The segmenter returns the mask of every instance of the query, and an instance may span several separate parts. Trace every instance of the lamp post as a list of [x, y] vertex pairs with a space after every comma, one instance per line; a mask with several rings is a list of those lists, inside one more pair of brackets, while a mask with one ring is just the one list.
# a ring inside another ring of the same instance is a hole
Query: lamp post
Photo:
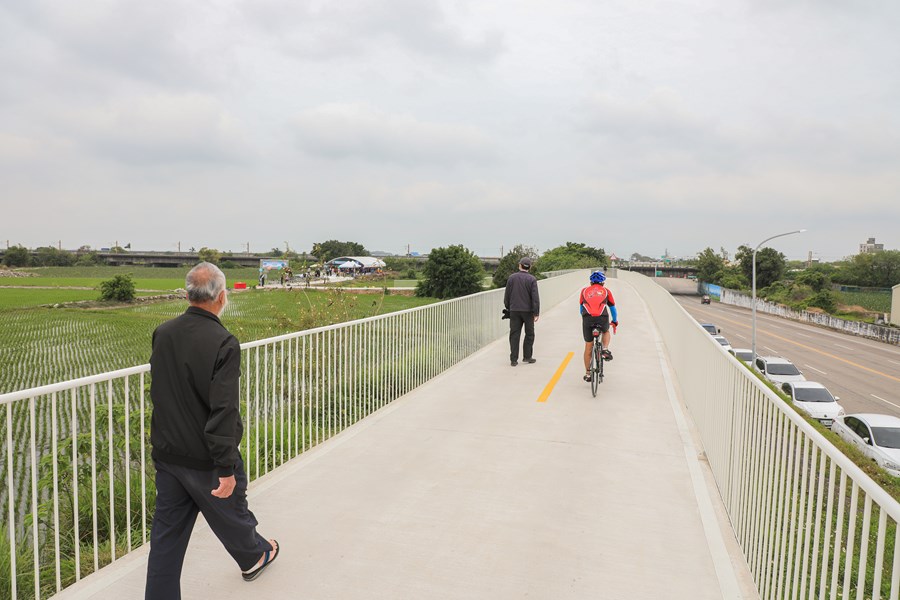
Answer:
[[789, 235], [805, 232], [806, 228], [779, 234], [765, 239], [756, 246], [753, 252], [752, 259], [752, 332], [751, 355], [751, 365], [755, 365], [756, 353], [756, 314], [757, 310], [756, 305], [756, 256], [759, 249], [763, 244], [773, 239]]

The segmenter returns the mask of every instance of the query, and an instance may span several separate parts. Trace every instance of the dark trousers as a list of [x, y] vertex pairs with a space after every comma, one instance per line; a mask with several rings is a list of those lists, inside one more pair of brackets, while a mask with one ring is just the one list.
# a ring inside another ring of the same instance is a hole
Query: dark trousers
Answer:
[[511, 362], [517, 362], [519, 355], [519, 345], [523, 324], [525, 331], [524, 341], [522, 349], [523, 358], [526, 360], [532, 358], [534, 338], [534, 316], [532, 312], [520, 311], [510, 311], [510, 332], [509, 336], [510, 344], [510, 358]]
[[155, 461], [157, 496], [151, 535], [151, 549], [149, 554], [145, 600], [181, 600], [180, 579], [185, 555], [197, 515], [201, 512], [212, 530], [243, 571], [251, 569], [267, 550], [273, 549], [270, 543], [256, 532], [257, 519], [249, 509], [246, 496], [247, 479], [240, 459], [235, 468], [236, 487], [228, 499], [213, 497], [210, 492], [220, 486], [215, 470], [206, 471]]

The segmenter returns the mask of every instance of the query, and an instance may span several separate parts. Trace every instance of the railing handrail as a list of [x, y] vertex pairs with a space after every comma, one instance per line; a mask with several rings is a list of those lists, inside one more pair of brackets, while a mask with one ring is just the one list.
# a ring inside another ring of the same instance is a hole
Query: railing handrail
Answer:
[[0, 405], [39, 396], [48, 395], [57, 392], [66, 391], [70, 389], [83, 387], [94, 384], [106, 382], [110, 380], [149, 371], [151, 365], [147, 364], [140, 365], [64, 381], [2, 394], [0, 394]]

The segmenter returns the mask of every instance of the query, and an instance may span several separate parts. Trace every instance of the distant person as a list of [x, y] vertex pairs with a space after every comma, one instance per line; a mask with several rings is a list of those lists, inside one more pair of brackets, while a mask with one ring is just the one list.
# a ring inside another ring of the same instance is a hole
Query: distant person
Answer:
[[514, 368], [518, 363], [520, 338], [523, 325], [525, 330], [524, 341], [522, 345], [523, 362], [531, 364], [537, 362], [533, 355], [534, 327], [539, 318], [540, 310], [540, 303], [537, 282], [536, 278], [529, 272], [533, 261], [528, 257], [523, 257], [518, 263], [519, 271], [512, 274], [507, 281], [504, 298], [504, 306], [509, 311], [510, 331], [509, 337], [510, 345], [510, 363]]
[[156, 508], [152, 526], [145, 593], [145, 600], [177, 600], [181, 598], [180, 581], [184, 558], [198, 512], [202, 513], [210, 528], [241, 569], [244, 580], [253, 581], [279, 555], [279, 548], [276, 540], [267, 540], [256, 532], [257, 520], [248, 507], [246, 496], [247, 482], [239, 446], [243, 433], [239, 402], [240, 348], [238, 341], [218, 320], [227, 305], [224, 273], [214, 265], [204, 262], [195, 266], [186, 277], [187, 296], [190, 305], [182, 315], [160, 325], [153, 334], [151, 360], [151, 399], [153, 407], [151, 426], [152, 457], [156, 468]]
[[614, 298], [610, 290], [605, 287], [606, 276], [601, 272], [592, 272], [589, 279], [590, 285], [582, 289], [579, 298], [579, 305], [582, 318], [583, 339], [585, 343], [584, 356], [585, 374], [584, 381], [591, 382], [590, 372], [591, 354], [593, 343], [593, 329], [597, 328], [601, 334], [601, 354], [606, 361], [613, 361], [613, 356], [609, 348], [611, 337], [609, 331], [611, 324], [614, 332], [618, 325], [617, 310]]

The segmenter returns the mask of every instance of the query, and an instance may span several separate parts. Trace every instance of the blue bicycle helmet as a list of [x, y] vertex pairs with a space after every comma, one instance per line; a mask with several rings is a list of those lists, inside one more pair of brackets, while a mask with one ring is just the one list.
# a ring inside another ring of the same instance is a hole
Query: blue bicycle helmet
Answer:
[[591, 273], [590, 278], [590, 282], [593, 284], [598, 284], [602, 283], [606, 280], [606, 276], [602, 272], [599, 271]]

